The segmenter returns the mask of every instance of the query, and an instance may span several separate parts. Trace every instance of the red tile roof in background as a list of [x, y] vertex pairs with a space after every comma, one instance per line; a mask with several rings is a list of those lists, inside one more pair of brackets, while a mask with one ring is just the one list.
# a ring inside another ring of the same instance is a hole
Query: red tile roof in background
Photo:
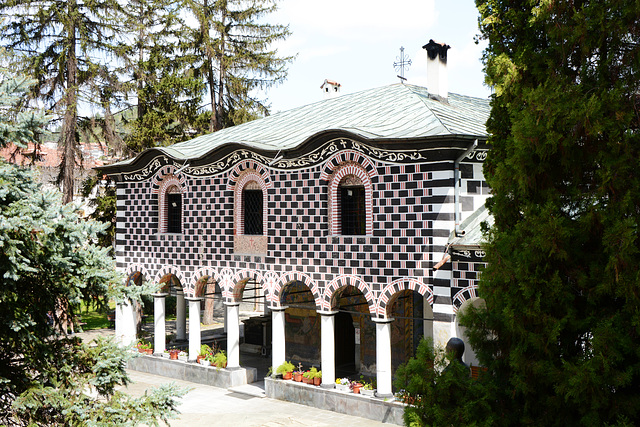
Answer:
[[[59, 150], [49, 143], [47, 144], [41, 144], [38, 151], [39, 159], [32, 163], [33, 153], [35, 148], [34, 144], [29, 144], [28, 147], [23, 149], [13, 145], [8, 146], [4, 148], [0, 148], [0, 156], [8, 162], [18, 165], [25, 166], [29, 166], [33, 164], [37, 166], [55, 168], [60, 166], [62, 156]], [[104, 165], [105, 161], [103, 159], [107, 154], [99, 144], [81, 144], [82, 154], [82, 168], [87, 169]]]

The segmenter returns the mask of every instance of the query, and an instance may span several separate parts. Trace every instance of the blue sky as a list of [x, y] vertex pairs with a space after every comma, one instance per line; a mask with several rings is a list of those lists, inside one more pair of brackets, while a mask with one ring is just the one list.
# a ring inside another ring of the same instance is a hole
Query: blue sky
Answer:
[[266, 92], [273, 112], [281, 111], [322, 100], [320, 87], [326, 78], [341, 83], [341, 93], [346, 94], [399, 82], [393, 64], [400, 54], [400, 47], [405, 47], [405, 54], [413, 63], [405, 73], [408, 83], [426, 86], [426, 53], [421, 47], [431, 39], [449, 44], [448, 68], [449, 92], [487, 98], [491, 91], [484, 84], [481, 57], [485, 43], [475, 44], [474, 38], [479, 32], [477, 25], [478, 13], [473, 0], [325, 0], [321, 1], [301, 0], [280, 0], [278, 12], [265, 17], [270, 23], [289, 24], [292, 35], [277, 46], [281, 55], [297, 55], [297, 59], [289, 66], [288, 80]]

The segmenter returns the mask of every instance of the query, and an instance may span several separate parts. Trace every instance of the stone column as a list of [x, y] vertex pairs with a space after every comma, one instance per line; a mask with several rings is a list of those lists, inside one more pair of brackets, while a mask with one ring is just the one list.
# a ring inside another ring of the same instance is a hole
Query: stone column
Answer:
[[186, 341], [186, 318], [185, 301], [184, 294], [182, 290], [178, 290], [176, 298], [176, 341]]
[[286, 360], [285, 329], [285, 314], [286, 306], [280, 307], [272, 307], [270, 309], [272, 317], [272, 364], [274, 372]]
[[391, 322], [395, 319], [383, 319], [373, 318], [376, 325], [376, 355], [377, 377], [377, 395], [380, 397], [393, 397], [392, 386], [392, 372], [391, 349], [390, 328]]
[[137, 330], [135, 307], [128, 299], [127, 301], [117, 304], [115, 314], [116, 318], [115, 325], [115, 330], [116, 340], [119, 344], [127, 346], [134, 344], [136, 340]]
[[227, 368], [236, 368], [240, 367], [239, 360], [239, 348], [240, 344], [239, 323], [239, 303], [235, 302], [225, 303], [226, 307], [228, 325], [227, 323]]
[[201, 331], [200, 327], [201, 323], [200, 314], [200, 304], [201, 298], [185, 297], [189, 305], [189, 350], [188, 361], [195, 361], [200, 351], [201, 341]]
[[339, 312], [335, 311], [326, 312], [318, 311], [321, 317], [321, 352], [322, 388], [335, 388], [335, 316]]
[[166, 348], [166, 333], [165, 310], [165, 299], [168, 294], [166, 293], [156, 293], [151, 295], [154, 297], [154, 354], [162, 354]]

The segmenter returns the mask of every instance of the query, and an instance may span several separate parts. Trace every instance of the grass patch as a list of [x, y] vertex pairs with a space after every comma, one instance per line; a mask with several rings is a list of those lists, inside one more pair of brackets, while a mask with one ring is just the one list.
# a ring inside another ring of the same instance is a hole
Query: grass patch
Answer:
[[108, 311], [97, 311], [94, 306], [88, 306], [83, 303], [81, 307], [79, 318], [80, 322], [82, 323], [81, 328], [85, 331], [99, 329], [104, 329], [112, 327], [112, 323], [108, 319], [108, 312], [113, 310], [115, 307], [115, 303], [110, 302]]

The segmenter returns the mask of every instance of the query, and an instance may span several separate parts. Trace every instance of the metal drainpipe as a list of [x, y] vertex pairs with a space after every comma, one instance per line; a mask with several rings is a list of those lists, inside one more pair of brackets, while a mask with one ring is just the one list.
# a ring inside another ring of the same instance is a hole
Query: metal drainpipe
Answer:
[[460, 157], [458, 157], [454, 163], [454, 208], [455, 222], [454, 233], [456, 237], [460, 237], [465, 234], [465, 230], [459, 230], [459, 226], [461, 222], [460, 194], [460, 188], [461, 184], [460, 175], [460, 162], [470, 153], [476, 148], [478, 144], [477, 138], [467, 149]]

